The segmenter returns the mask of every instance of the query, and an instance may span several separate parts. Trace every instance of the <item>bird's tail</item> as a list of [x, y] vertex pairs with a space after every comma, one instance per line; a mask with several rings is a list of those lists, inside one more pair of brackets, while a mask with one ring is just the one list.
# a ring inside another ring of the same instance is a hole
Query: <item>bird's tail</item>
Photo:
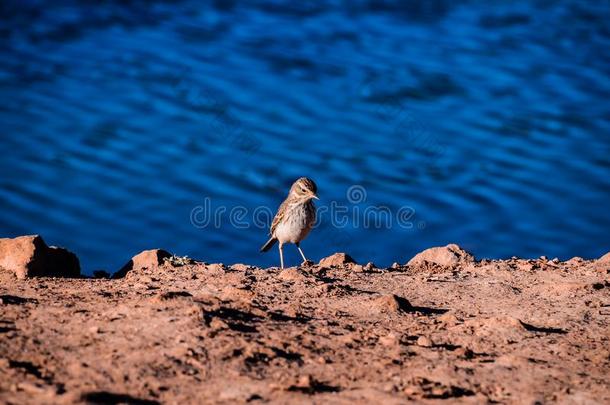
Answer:
[[272, 237], [261, 247], [260, 252], [265, 252], [271, 249], [277, 241], [278, 240], [274, 237]]

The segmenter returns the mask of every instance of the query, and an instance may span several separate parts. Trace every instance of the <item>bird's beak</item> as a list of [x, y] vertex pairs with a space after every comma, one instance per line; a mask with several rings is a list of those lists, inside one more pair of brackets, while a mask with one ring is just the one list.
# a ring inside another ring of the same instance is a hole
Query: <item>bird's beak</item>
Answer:
[[316, 194], [312, 194], [311, 197], [312, 198], [318, 200], [320, 200], [318, 196]]

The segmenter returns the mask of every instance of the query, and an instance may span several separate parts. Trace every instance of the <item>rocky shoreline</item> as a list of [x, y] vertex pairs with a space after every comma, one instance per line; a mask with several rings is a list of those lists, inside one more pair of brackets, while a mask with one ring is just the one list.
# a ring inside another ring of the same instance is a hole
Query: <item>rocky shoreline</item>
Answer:
[[357, 264], [346, 254], [335, 254], [317, 263], [284, 269], [204, 263], [156, 249], [140, 253], [112, 276], [98, 273], [94, 279], [81, 276], [77, 257], [65, 249], [48, 247], [40, 237], [30, 236], [0, 241], [0, 403], [24, 404], [113, 403], [153, 404], [162, 403], [406, 403], [436, 403], [446, 400], [463, 403], [609, 403], [610, 395], [610, 253], [595, 261], [576, 258], [566, 261], [540, 259], [478, 260], [456, 245], [428, 249], [406, 263], [378, 269], [373, 263]]

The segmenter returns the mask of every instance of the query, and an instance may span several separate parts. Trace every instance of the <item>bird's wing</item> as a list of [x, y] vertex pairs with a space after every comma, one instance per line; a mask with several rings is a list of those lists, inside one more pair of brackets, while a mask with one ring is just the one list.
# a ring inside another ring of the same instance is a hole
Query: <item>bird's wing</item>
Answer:
[[278, 225], [281, 223], [285, 216], [286, 212], [288, 209], [289, 204], [288, 200], [285, 200], [280, 206], [272, 222], [270, 230], [270, 236], [273, 236]]

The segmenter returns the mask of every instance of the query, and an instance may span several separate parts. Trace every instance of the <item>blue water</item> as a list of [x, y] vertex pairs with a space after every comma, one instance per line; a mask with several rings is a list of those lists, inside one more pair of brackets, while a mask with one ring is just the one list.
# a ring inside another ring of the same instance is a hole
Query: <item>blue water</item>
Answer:
[[[405, 261], [423, 248], [455, 241], [480, 257], [596, 257], [610, 250], [610, 3], [606, 1], [518, 1], [503, 5], [482, 1], [435, 1], [278, 2], [274, 1], [214, 2], [77, 2], [12, 0], [0, 4], [0, 236], [41, 233], [49, 244], [64, 246], [77, 253], [86, 274], [101, 268], [113, 272], [139, 250], [157, 247], [211, 262], [277, 265], [277, 252], [258, 254], [267, 232], [252, 224], [255, 207], [277, 208], [294, 178], [305, 175], [317, 180], [322, 207], [335, 203], [348, 208], [349, 221], [337, 227], [326, 214], [302, 247], [315, 260], [338, 250], [350, 252], [356, 259], [384, 265]], [[366, 207], [386, 207], [395, 222], [381, 226], [363, 226]], [[227, 209], [225, 215], [205, 226], [201, 209], [208, 200], [211, 210]], [[248, 211], [237, 225], [227, 214], [236, 207]], [[287, 262], [298, 263], [297, 250], [288, 247]], [[347, 197], [348, 190], [367, 193]]]

